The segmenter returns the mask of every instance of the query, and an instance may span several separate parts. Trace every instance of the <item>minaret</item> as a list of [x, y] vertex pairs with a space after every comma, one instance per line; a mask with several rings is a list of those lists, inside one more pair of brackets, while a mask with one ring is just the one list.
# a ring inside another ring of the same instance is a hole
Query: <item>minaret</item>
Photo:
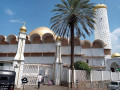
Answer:
[[26, 34], [27, 28], [26, 30], [25, 24], [24, 22], [24, 24], [20, 29], [20, 31], [18, 41], [18, 47], [16, 55], [14, 59], [15, 60], [24, 60], [24, 50], [25, 46]]
[[26, 34], [27, 28], [26, 30], [25, 24], [24, 22], [24, 24], [20, 29], [18, 40], [18, 43], [17, 52], [13, 61], [13, 64], [14, 70], [16, 73], [15, 84], [17, 88], [21, 88], [21, 84], [23, 84], [21, 82], [23, 70], [24, 62], [24, 50], [25, 46]]
[[61, 44], [60, 37], [57, 37], [56, 40], [56, 53], [55, 57], [54, 70], [54, 84], [56, 85], [60, 85], [62, 73], [63, 65], [61, 58]]
[[107, 10], [107, 6], [104, 4], [100, 4], [96, 5], [93, 9], [95, 12], [95, 20], [94, 18], [95, 22], [95, 26], [94, 24], [95, 30], [95, 40], [98, 39], [102, 40], [105, 44], [104, 50], [105, 49], [112, 49], [111, 44], [111, 40], [109, 26], [108, 19]]

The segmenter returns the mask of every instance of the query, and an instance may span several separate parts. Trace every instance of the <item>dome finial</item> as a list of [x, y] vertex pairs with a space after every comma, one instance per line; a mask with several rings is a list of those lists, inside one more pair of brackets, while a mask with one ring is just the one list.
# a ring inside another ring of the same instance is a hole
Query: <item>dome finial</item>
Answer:
[[60, 36], [58, 35], [56, 39], [58, 41], [60, 41]]
[[24, 27], [26, 23], [24, 21], [23, 23]]
[[27, 23], [23, 22], [23, 25], [20, 29], [21, 32], [26, 32], [27, 31], [27, 27], [26, 29], [25, 24]]

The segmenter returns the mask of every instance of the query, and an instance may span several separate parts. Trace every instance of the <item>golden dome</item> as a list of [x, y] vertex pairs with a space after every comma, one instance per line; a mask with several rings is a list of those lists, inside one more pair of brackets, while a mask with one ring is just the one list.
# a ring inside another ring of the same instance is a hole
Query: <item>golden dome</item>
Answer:
[[59, 41], [60, 41], [60, 36], [57, 36], [56, 40]]
[[108, 7], [104, 4], [98, 4], [93, 8], [94, 12], [96, 9], [102, 8], [106, 8]]
[[27, 30], [26, 26], [25, 28], [25, 22], [24, 24], [20, 29], [21, 32], [26, 32]]
[[116, 53], [112, 54], [112, 57], [120, 57], [120, 54], [119, 53]]
[[38, 35], [42, 36], [47, 33], [49, 33], [53, 35], [55, 35], [53, 31], [46, 27], [41, 27], [37, 28], [31, 32], [30, 31], [29, 36], [33, 35], [34, 34], [40, 34]]

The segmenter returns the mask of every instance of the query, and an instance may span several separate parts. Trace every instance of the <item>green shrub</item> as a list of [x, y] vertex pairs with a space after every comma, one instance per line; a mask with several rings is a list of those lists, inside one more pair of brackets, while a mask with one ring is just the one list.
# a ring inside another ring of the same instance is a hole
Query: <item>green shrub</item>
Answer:
[[86, 70], [87, 74], [89, 74], [90, 76], [91, 69], [88, 65], [87, 63], [80, 61], [76, 61], [74, 64], [75, 71], [76, 70]]

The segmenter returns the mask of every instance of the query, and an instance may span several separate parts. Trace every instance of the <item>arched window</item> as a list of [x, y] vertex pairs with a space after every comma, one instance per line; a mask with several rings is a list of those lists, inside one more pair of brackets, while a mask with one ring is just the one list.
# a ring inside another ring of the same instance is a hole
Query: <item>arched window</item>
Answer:
[[42, 43], [42, 42], [41, 38], [39, 34], [32, 34], [30, 37], [30, 42], [33, 44], [37, 44]]
[[16, 37], [15, 37], [11, 39], [10, 44], [18, 44], [17, 40], [16, 42]]
[[75, 38], [74, 41], [74, 46], [80, 46], [80, 39], [79, 38]]
[[68, 46], [69, 44], [67, 39], [65, 38], [61, 38], [61, 45], [64, 46]]
[[93, 45], [92, 48], [102, 48], [102, 44], [99, 42], [95, 41], [94, 43], [93, 41]]
[[54, 36], [46, 36], [44, 39], [44, 43], [55, 43], [55, 41], [53, 37]]
[[34, 44], [38, 44], [43, 42], [40, 40], [40, 36], [37, 36], [33, 38], [33, 42], [32, 43]]
[[7, 40], [9, 43], [10, 44], [18, 44], [17, 37], [14, 35], [9, 35], [7, 38]]
[[0, 44], [7, 44], [9, 43], [5, 41], [5, 37], [2, 35], [0, 35]]
[[91, 43], [88, 41], [83, 41], [82, 44], [82, 48], [91, 48]]
[[31, 44], [30, 40], [28, 40], [28, 36], [26, 36], [26, 39], [25, 44]]

